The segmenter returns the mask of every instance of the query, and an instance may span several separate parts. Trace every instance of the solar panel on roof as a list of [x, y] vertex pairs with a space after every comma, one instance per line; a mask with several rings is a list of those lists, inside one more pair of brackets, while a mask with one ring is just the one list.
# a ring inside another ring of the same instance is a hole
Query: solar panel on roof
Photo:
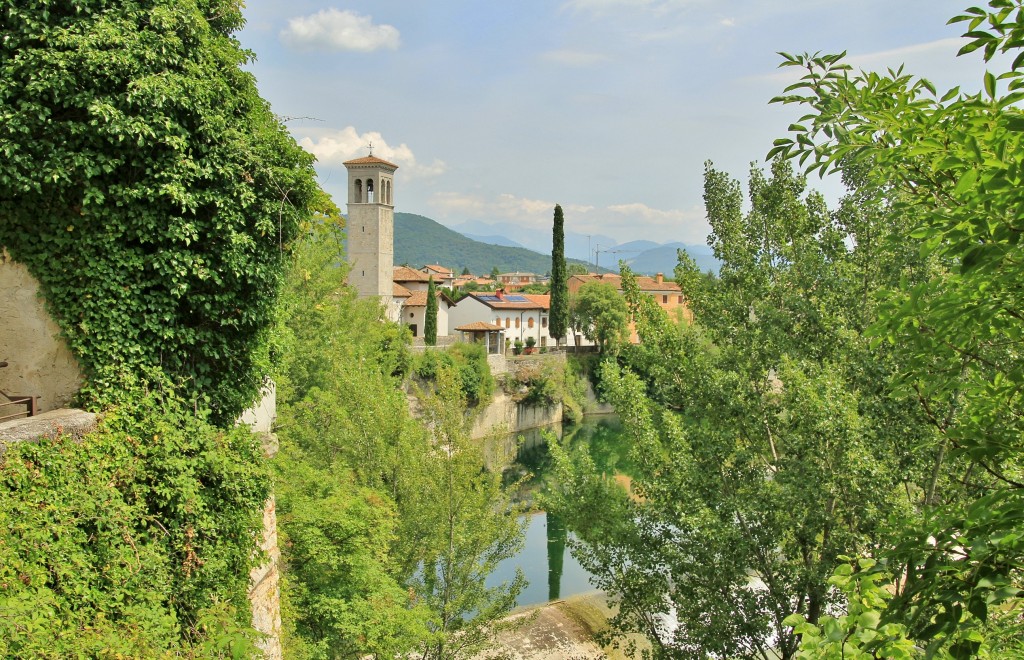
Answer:
[[508, 295], [510, 296], [505, 296], [504, 300], [510, 302], [528, 302], [528, 299], [522, 296], [514, 295]]

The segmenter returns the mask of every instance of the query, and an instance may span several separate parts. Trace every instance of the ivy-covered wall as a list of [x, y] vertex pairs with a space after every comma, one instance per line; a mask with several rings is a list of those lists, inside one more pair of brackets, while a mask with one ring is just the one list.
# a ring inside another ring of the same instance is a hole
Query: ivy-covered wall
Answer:
[[233, 427], [239, 414], [254, 403], [271, 365], [271, 329], [276, 318], [279, 286], [292, 242], [314, 209], [330, 204], [317, 185], [310, 155], [301, 150], [258, 93], [253, 77], [242, 68], [251, 56], [232, 35], [242, 24], [240, 0], [26, 0], [0, 8], [0, 246], [38, 281], [49, 312], [83, 372], [83, 405], [105, 412], [99, 429], [76, 443], [66, 439], [13, 445], [0, 456], [0, 657], [244, 657], [256, 651], [247, 596], [250, 570], [266, 560], [259, 547], [263, 508], [270, 489], [260, 446], [248, 429]]
[[258, 94], [253, 76], [241, 68], [250, 56], [231, 34], [242, 22], [238, 0], [79, 0], [57, 3], [38, 1], [7, 5], [0, 16], [4, 33], [0, 54], [0, 243], [39, 280], [51, 311], [93, 388], [109, 387], [103, 371], [115, 364], [137, 372], [159, 365], [199, 405], [212, 409], [214, 422], [229, 423], [254, 400], [266, 370], [267, 331], [273, 317], [283, 258], [311, 204], [320, 199], [310, 155], [300, 149]]

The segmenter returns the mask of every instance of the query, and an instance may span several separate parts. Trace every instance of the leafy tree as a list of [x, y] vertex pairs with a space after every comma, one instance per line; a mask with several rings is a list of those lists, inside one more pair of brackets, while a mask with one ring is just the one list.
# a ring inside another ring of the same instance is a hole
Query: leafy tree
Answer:
[[39, 280], [51, 311], [91, 384], [99, 390], [117, 385], [100, 378], [104, 365], [121, 364], [142, 375], [146, 366], [160, 365], [199, 407], [212, 406], [215, 422], [229, 424], [255, 399], [267, 371], [266, 346], [286, 252], [302, 221], [322, 201], [309, 155], [298, 146], [259, 95], [253, 76], [242, 68], [251, 56], [232, 35], [244, 22], [236, 0], [147, 0], [121, 3], [87, 0], [71, 4], [24, 3], [4, 9], [4, 39], [0, 49], [0, 105], [7, 109], [0, 125], [0, 216], [0, 243]]
[[[281, 311], [282, 317], [276, 341], [284, 361], [278, 374], [280, 454], [275, 461], [277, 502], [282, 547], [284, 643], [287, 657], [398, 657], [430, 646], [433, 657], [451, 657], [461, 644], [485, 638], [486, 617], [473, 622], [474, 605], [452, 620], [461, 604], [478, 603], [477, 614], [506, 611], [490, 607], [505, 597], [498, 591], [483, 593], [476, 571], [485, 574], [493, 544], [510, 540], [486, 535], [516, 525], [491, 483], [495, 475], [483, 471], [470, 442], [459, 436], [468, 449], [451, 463], [435, 443], [434, 418], [413, 419], [402, 383], [413, 368], [406, 328], [383, 321], [380, 305], [359, 299], [344, 285], [345, 267], [338, 267], [342, 233], [336, 222], [316, 222], [296, 248]], [[449, 351], [428, 351], [416, 365], [416, 371], [431, 371], [446, 394], [423, 404], [444, 420], [462, 419], [467, 396], [489, 396], [493, 383], [482, 346], [460, 345]], [[443, 564], [453, 572], [425, 589], [423, 567]], [[458, 547], [452, 551], [443, 532], [458, 528]], [[475, 633], [454, 633], [471, 626]], [[464, 535], [459, 525], [472, 528]]]
[[576, 262], [577, 263], [569, 263], [567, 266], [567, 276], [580, 275], [585, 275], [588, 273], [588, 269], [584, 264]]
[[438, 305], [436, 286], [431, 275], [428, 280], [428, 285], [424, 327], [424, 343], [428, 346], [434, 346], [437, 342], [437, 327]]
[[[580, 561], [597, 572], [601, 586], [622, 596], [614, 623], [619, 632], [643, 632], [665, 656], [795, 657], [798, 641], [785, 618], [795, 611], [816, 622], [838, 600], [827, 579], [844, 556], [890, 540], [888, 521], [913, 514], [931, 452], [911, 456], [908, 447], [926, 445], [935, 437], [913, 405], [879, 390], [876, 378], [897, 369], [888, 350], [874, 351], [860, 331], [864, 312], [856, 305], [866, 278], [872, 291], [879, 281], [858, 266], [878, 261], [862, 257], [841, 228], [852, 219], [828, 213], [819, 194], [805, 194], [805, 184], [786, 161], [774, 161], [770, 177], [753, 167], [749, 185], [750, 211], [744, 212], [740, 184], [708, 164], [705, 173], [705, 200], [715, 253], [724, 262], [719, 280], [707, 280], [685, 259], [676, 276], [694, 307], [695, 327], [674, 325], [624, 268], [623, 292], [633, 314], [642, 343], [621, 353], [620, 364], [606, 362], [601, 372], [602, 387], [632, 435], [638, 500], [617, 492], [582, 460], [576, 468], [563, 452], [557, 462], [567, 489], [558, 510], [581, 538]], [[667, 631], [659, 621], [671, 611], [679, 626]], [[884, 273], [890, 282], [909, 276], [906, 268]], [[598, 504], [597, 496], [611, 496], [612, 506]]]
[[468, 267], [463, 267], [461, 274], [463, 276], [467, 276], [471, 275], [470, 271]]
[[372, 654], [391, 656], [406, 652], [428, 637], [428, 611], [413, 604], [404, 583], [415, 568], [415, 530], [428, 523], [412, 518], [404, 503], [414, 498], [420, 476], [415, 457], [426, 451], [425, 436], [408, 414], [408, 406], [398, 384], [411, 367], [408, 330], [400, 325], [382, 322], [380, 305], [358, 299], [345, 282], [341, 226], [333, 221], [313, 222], [306, 237], [295, 248], [283, 298], [276, 344], [284, 359], [275, 377], [278, 385], [280, 455], [274, 460], [278, 519], [283, 562], [282, 591], [283, 643], [288, 657], [311, 658]]
[[559, 342], [565, 337], [569, 326], [569, 300], [566, 271], [566, 263], [564, 253], [564, 220], [562, 208], [557, 204], [554, 210], [551, 278], [550, 279], [551, 292], [549, 318], [549, 334]]
[[526, 285], [519, 289], [520, 293], [539, 294], [543, 295], [548, 294], [551, 290], [550, 285], [538, 282], [534, 282]]
[[491, 271], [490, 274], [490, 278], [496, 282], [497, 282], [500, 274], [500, 269], [496, 266], [494, 266]]
[[422, 568], [414, 585], [415, 592], [437, 617], [430, 623], [435, 636], [421, 647], [422, 657], [429, 660], [472, 657], [492, 643], [497, 634], [517, 624], [501, 621], [515, 605], [517, 595], [525, 586], [525, 577], [518, 571], [512, 582], [489, 588], [483, 585], [499, 562], [515, 555], [523, 545], [523, 526], [514, 516], [508, 494], [502, 490], [500, 470], [485, 470], [482, 445], [469, 440], [463, 411], [465, 404], [454, 370], [442, 366], [437, 376], [435, 392], [422, 400], [426, 425], [431, 430], [433, 451], [425, 453], [422, 460], [426, 477], [418, 500], [436, 512], [435, 524], [422, 542], [425, 549]]
[[[853, 72], [840, 55], [784, 56], [783, 65], [803, 68], [807, 75], [774, 101], [805, 105], [808, 115], [791, 129], [796, 137], [777, 140], [773, 152], [808, 163], [811, 170], [829, 171], [858, 166], [875, 197], [894, 201], [888, 210], [912, 229], [898, 238], [942, 265], [922, 281], [885, 290], [878, 321], [871, 329], [880, 346], [891, 346], [906, 366], [889, 383], [894, 392], [916, 402], [936, 434], [931, 444], [934, 479], [922, 481], [927, 516], [908, 529], [901, 542], [875, 551], [880, 561], [871, 569], [890, 577], [894, 595], [881, 610], [882, 620], [904, 624], [910, 637], [928, 646], [929, 653], [945, 650], [959, 658], [985, 653], [1019, 654], [1018, 615], [1024, 547], [1019, 525], [1024, 508], [1024, 481], [1021, 477], [1020, 442], [1024, 432], [1024, 373], [1020, 368], [1019, 346], [1024, 333], [1020, 230], [1024, 113], [1017, 107], [1024, 78], [1024, 5], [1018, 0], [991, 0], [987, 9], [971, 7], [949, 21], [968, 23], [967, 42], [960, 55], [979, 51], [988, 62], [998, 53], [1017, 55], [1005, 70], [985, 73], [980, 94], [963, 94], [956, 88], [939, 95], [930, 83], [894, 69], [885, 74]], [[940, 478], [952, 473], [964, 486], [953, 489]], [[1005, 648], [1006, 633], [1018, 639]]]
[[587, 282], [579, 288], [572, 301], [571, 325], [582, 332], [588, 339], [599, 344], [602, 352], [614, 352], [629, 340], [629, 312], [624, 298], [613, 285], [605, 282]]

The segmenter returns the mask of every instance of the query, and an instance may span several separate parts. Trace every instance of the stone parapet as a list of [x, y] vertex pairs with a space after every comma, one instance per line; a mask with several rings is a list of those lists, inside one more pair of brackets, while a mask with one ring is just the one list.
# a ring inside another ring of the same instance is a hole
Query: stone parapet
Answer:
[[45, 438], [52, 438], [62, 435], [70, 435], [78, 439], [96, 428], [98, 419], [97, 415], [78, 409], [58, 409], [30, 417], [0, 422], [0, 453], [9, 443], [25, 441], [38, 441]]

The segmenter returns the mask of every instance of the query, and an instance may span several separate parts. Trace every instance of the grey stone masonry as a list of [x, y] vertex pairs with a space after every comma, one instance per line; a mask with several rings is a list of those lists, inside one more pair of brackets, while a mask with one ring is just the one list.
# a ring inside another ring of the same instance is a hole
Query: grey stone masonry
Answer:
[[62, 434], [79, 438], [95, 429], [97, 425], [97, 415], [78, 409], [58, 409], [30, 417], [12, 420], [0, 423], [0, 453], [9, 443], [25, 441], [37, 441], [44, 438], [52, 438]]

